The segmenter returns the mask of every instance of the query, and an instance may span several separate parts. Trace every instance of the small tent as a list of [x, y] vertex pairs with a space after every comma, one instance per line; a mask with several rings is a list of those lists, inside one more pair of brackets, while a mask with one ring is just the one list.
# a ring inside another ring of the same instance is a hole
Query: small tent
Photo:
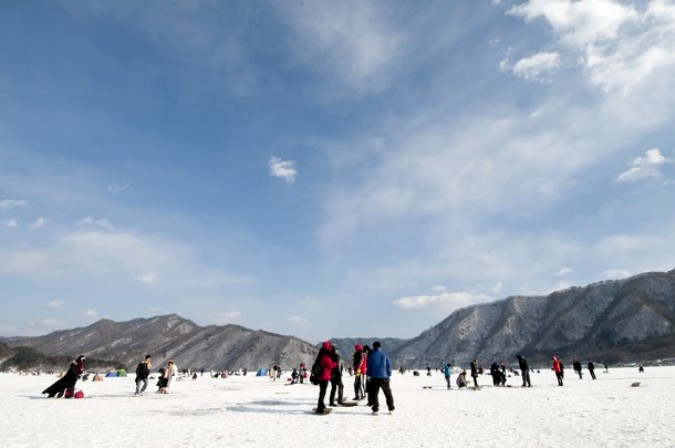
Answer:
[[257, 371], [256, 376], [267, 376], [267, 369], [263, 368], [259, 368]]
[[117, 377], [117, 372], [113, 371], [106, 373], [106, 377]]
[[117, 376], [120, 377], [126, 377], [127, 375], [127, 374], [126, 370], [122, 369], [118, 369], [116, 372]]

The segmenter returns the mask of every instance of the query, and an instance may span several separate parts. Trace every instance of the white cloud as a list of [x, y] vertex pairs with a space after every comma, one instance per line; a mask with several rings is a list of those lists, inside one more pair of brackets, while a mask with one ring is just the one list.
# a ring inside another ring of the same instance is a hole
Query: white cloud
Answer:
[[475, 304], [487, 302], [492, 300], [489, 296], [482, 294], [477, 294], [470, 292], [443, 292], [439, 294], [402, 297], [392, 302], [397, 307], [404, 310], [434, 307], [446, 309], [456, 309]]
[[237, 310], [228, 311], [217, 313], [211, 317], [211, 322], [216, 325], [225, 325], [241, 318], [241, 312]]
[[51, 308], [61, 308], [64, 306], [65, 302], [62, 300], [56, 300], [48, 302], [47, 306]]
[[112, 184], [114, 185], [110, 185], [106, 188], [108, 193], [116, 194], [126, 190], [131, 186], [129, 184], [119, 185], [118, 185]]
[[[541, 52], [530, 57], [521, 59], [515, 63], [511, 69], [514, 74], [527, 80], [542, 81], [548, 80], [552, 74], [558, 71], [560, 67], [560, 54], [555, 52]], [[505, 69], [509, 67], [500, 63], [500, 68]]]
[[84, 312], [83, 315], [90, 318], [96, 317], [99, 314], [94, 310], [88, 310]]
[[341, 85], [353, 92], [379, 91], [388, 85], [392, 69], [397, 67], [397, 62], [406, 56], [405, 48], [407, 39], [403, 32], [404, 27], [399, 24], [387, 22], [393, 16], [385, 10], [380, 9], [378, 4], [373, 2], [342, 1], [326, 3], [302, 2], [280, 2], [283, 6], [280, 13], [289, 17], [289, 24], [296, 34], [298, 40], [292, 50], [295, 58], [308, 67], [331, 79], [331, 85]]
[[28, 228], [33, 229], [39, 229], [44, 227], [46, 221], [45, 218], [41, 217], [38, 217], [35, 221], [28, 225]]
[[12, 326], [0, 324], [0, 335], [6, 335], [4, 336], [14, 335], [16, 331], [16, 328]]
[[500, 281], [493, 285], [492, 289], [493, 293], [497, 294], [501, 291], [503, 287], [503, 283]]
[[22, 207], [26, 207], [28, 204], [28, 202], [24, 200], [6, 199], [2, 199], [4, 200], [0, 200], [0, 211], [3, 211], [8, 210], [14, 208]]
[[18, 221], [15, 219], [7, 219], [2, 222], [2, 226], [6, 228], [18, 228]]
[[294, 325], [304, 325], [308, 323], [308, 319], [298, 316], [292, 316], [287, 318], [288, 322]]
[[633, 274], [629, 271], [625, 270], [620, 270], [616, 269], [614, 270], [606, 270], [602, 273], [604, 277], [610, 280], [622, 279], [630, 277]]
[[[543, 16], [552, 28], [559, 44], [577, 54], [582, 66], [586, 69], [590, 82], [605, 91], [626, 94], [641, 86], [649, 76], [656, 76], [660, 69], [675, 64], [675, 4], [661, 0], [652, 0], [641, 9], [611, 0], [583, 0], [579, 1], [565, 0], [531, 0], [527, 3], [509, 8], [509, 13], [523, 17], [527, 22]], [[667, 73], [663, 73], [665, 80], [671, 76]]]
[[272, 156], [268, 161], [269, 171], [271, 176], [284, 179], [288, 184], [294, 183], [296, 178], [298, 174], [295, 161], [285, 161], [280, 158]]
[[142, 274], [139, 278], [139, 280], [143, 283], [149, 284], [153, 284], [157, 282], [159, 277], [157, 273], [155, 272], [150, 272], [148, 273]]
[[565, 281], [561, 281], [552, 288], [549, 292], [550, 293], [567, 290], [568, 289], [572, 286], [569, 282]]
[[639, 157], [633, 160], [632, 167], [618, 176], [615, 180], [617, 182], [630, 182], [647, 178], [658, 178], [662, 176], [662, 173], [659, 168], [659, 167], [664, 164], [672, 162], [663, 156], [658, 148], [654, 148], [647, 150], [644, 157]]
[[92, 217], [86, 217], [77, 222], [76, 226], [81, 228], [94, 227], [99, 227], [110, 230], [113, 228], [108, 219], [109, 218], [96, 219]]
[[574, 271], [570, 268], [568, 267], [564, 267], [555, 272], [554, 275], [559, 276], [566, 276], [572, 273]]
[[27, 330], [25, 335], [40, 335], [49, 333], [56, 330], [64, 328], [67, 326], [67, 322], [61, 320], [49, 319], [40, 319], [38, 320], [33, 320], [26, 323]]

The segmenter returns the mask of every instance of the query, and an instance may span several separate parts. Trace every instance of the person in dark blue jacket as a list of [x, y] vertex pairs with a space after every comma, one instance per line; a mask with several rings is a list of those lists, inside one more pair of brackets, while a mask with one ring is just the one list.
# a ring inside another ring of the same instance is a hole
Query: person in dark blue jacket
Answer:
[[379, 341], [373, 342], [373, 349], [368, 358], [367, 365], [367, 373], [370, 378], [371, 386], [370, 398], [373, 413], [377, 414], [379, 410], [379, 391], [381, 388], [385, 396], [388, 409], [390, 413], [394, 411], [394, 401], [390, 386], [390, 379], [392, 370], [389, 358], [380, 350], [381, 346]]

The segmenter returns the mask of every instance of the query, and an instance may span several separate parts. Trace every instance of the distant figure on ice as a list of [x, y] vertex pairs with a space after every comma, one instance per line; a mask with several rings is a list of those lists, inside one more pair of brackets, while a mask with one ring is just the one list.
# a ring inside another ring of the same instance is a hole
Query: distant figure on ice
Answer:
[[[344, 386], [342, 380], [342, 372], [339, 353], [336, 346], [332, 344], [331, 354], [331, 358], [333, 362], [333, 367], [331, 373], [330, 384], [331, 382], [331, 388], [329, 400], [329, 405], [334, 407], [338, 404], [342, 404], [343, 400]], [[337, 390], [338, 400], [336, 405], [335, 398], [336, 392]]]
[[372, 407], [371, 394], [371, 381], [369, 373], [368, 364], [368, 360], [372, 352], [371, 348], [367, 345], [364, 345], [363, 348], [362, 371], [362, 382], [368, 407]]
[[522, 387], [531, 387], [530, 376], [530, 368], [527, 359], [520, 355], [517, 356], [522, 378]]
[[60, 399], [65, 393], [66, 398], [74, 397], [74, 391], [76, 382], [83, 373], [84, 369], [84, 360], [86, 359], [84, 355], [80, 355], [77, 359], [72, 361], [66, 374], [42, 392], [42, 394], [48, 394], [49, 399], [55, 396]]
[[371, 403], [371, 407], [374, 414], [377, 414], [379, 410], [379, 391], [381, 388], [385, 396], [387, 406], [390, 413], [395, 409], [393, 396], [390, 387], [390, 378], [392, 373], [390, 360], [387, 355], [380, 350], [381, 346], [379, 341], [373, 342], [373, 349], [368, 358], [368, 364], [367, 369], [371, 384], [371, 388], [369, 392], [369, 399]]
[[174, 381], [177, 371], [177, 367], [174, 363], [173, 360], [169, 360], [166, 368], [161, 379], [161, 385], [158, 393], [168, 394], [172, 392], [172, 385]]
[[476, 388], [480, 387], [478, 385], [477, 379], [479, 374], [478, 369], [479, 371], [478, 363], [476, 359], [475, 359], [470, 362], [470, 364], [471, 376], [473, 380], [474, 386]]
[[135, 392], [135, 396], [142, 396], [147, 388], [148, 384], [148, 379], [150, 374], [151, 360], [151, 355], [147, 354], [143, 359], [137, 366], [136, 371], [136, 376], [135, 381], [136, 387]]
[[293, 368], [291, 374], [291, 383], [289, 384], [297, 384], [298, 382], [299, 376], [300, 376], [297, 369], [295, 368]]
[[495, 362], [491, 364], [490, 369], [490, 374], [492, 378], [493, 382], [493, 386], [498, 386], [502, 385], [502, 373], [499, 366], [496, 362]]
[[588, 362], [587, 367], [592, 378], [594, 381], [596, 378], [596, 376], [594, 372], [595, 367], [593, 362], [589, 359]]
[[578, 359], [574, 359], [576, 360], [573, 360], [573, 369], [578, 375], [580, 380], [583, 376], [582, 371], [582, 367], [581, 363]]
[[451, 388], [451, 363], [450, 365], [449, 363], [444, 366], [443, 371], [447, 386], [447, 389], [450, 390]]
[[320, 369], [317, 379], [319, 387], [319, 395], [316, 410], [316, 414], [324, 414], [326, 409], [325, 402], [324, 402], [328, 384], [331, 378], [331, 374], [333, 367], [333, 363], [331, 355], [332, 346], [330, 342], [326, 341], [323, 343], [316, 360], [315, 363], [319, 365]]
[[457, 387], [461, 389], [467, 387], [468, 385], [466, 378], [466, 376], [467, 372], [463, 370], [462, 372], [458, 374], [456, 381]]
[[307, 371], [305, 363], [304, 362], [299, 364], [299, 383], [302, 384], [304, 383], [304, 380], [307, 376]]
[[365, 379], [363, 373], [365, 362], [366, 361], [363, 355], [363, 350], [361, 345], [357, 344], [355, 346], [355, 350], [352, 356], [352, 365], [355, 377], [354, 382], [354, 400], [359, 400], [364, 398], [364, 391], [363, 391]]
[[563, 386], [563, 369], [562, 364], [557, 357], [558, 356], [552, 356], [552, 369], [555, 373], [558, 382], [558, 386]]

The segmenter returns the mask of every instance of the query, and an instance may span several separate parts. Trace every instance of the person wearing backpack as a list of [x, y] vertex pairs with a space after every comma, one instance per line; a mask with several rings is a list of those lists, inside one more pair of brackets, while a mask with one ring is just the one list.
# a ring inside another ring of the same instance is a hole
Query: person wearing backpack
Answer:
[[334, 364], [331, 356], [332, 346], [330, 342], [326, 341], [323, 343], [316, 360], [315, 363], [319, 368], [318, 374], [315, 376], [319, 386], [319, 395], [316, 410], [316, 414], [324, 414], [326, 411], [326, 407], [324, 402], [328, 384], [331, 379], [331, 374]]

